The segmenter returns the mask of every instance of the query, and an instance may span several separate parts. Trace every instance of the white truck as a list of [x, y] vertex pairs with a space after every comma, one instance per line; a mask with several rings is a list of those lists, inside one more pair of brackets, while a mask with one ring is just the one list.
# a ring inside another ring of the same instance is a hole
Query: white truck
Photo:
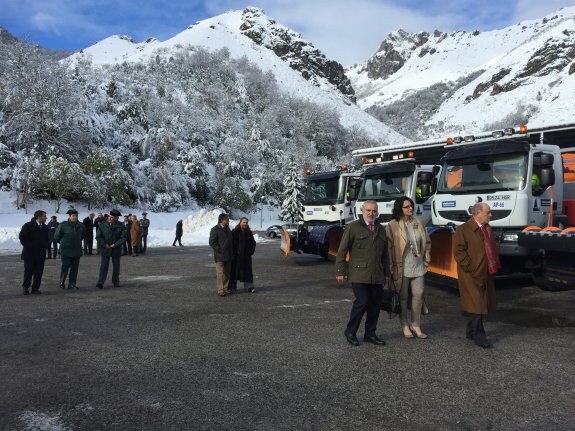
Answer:
[[541, 265], [542, 250], [520, 246], [518, 242], [519, 233], [528, 226], [568, 226], [568, 218], [564, 211], [564, 203], [574, 200], [573, 189], [564, 186], [563, 174], [564, 170], [560, 147], [568, 145], [569, 140], [553, 139], [555, 133], [565, 132], [566, 127], [550, 128], [528, 132], [526, 125], [517, 130], [512, 128], [494, 132], [484, 137], [470, 136], [448, 139], [446, 145], [449, 149], [441, 159], [441, 170], [437, 169], [437, 188], [432, 205], [432, 225], [447, 229], [436, 229], [432, 234], [432, 260], [431, 271], [438, 275], [457, 278], [456, 266], [453, 257], [452, 232], [454, 227], [466, 221], [470, 216], [472, 206], [477, 202], [485, 202], [490, 205], [492, 213], [490, 224], [495, 231], [504, 273], [531, 271]]
[[426, 225], [431, 224], [431, 203], [436, 186], [434, 176], [434, 169], [435, 163], [444, 152], [443, 147], [439, 141], [426, 141], [396, 146], [376, 147], [352, 151], [353, 159], [360, 159], [363, 164], [362, 183], [355, 209], [356, 219], [361, 215], [361, 206], [367, 200], [373, 200], [378, 203], [379, 221], [385, 225], [391, 220], [393, 206], [396, 199], [402, 196], [408, 196], [415, 202], [414, 215]]
[[304, 196], [301, 211], [301, 217], [303, 221], [299, 226], [297, 233], [290, 235], [285, 229], [282, 236], [281, 248], [287, 256], [291, 250], [299, 253], [316, 254], [326, 259], [330, 256], [335, 256], [339, 245], [345, 224], [354, 219], [354, 211], [361, 180], [359, 172], [350, 172], [347, 165], [343, 165], [340, 169], [321, 172], [312, 172], [308, 167]]

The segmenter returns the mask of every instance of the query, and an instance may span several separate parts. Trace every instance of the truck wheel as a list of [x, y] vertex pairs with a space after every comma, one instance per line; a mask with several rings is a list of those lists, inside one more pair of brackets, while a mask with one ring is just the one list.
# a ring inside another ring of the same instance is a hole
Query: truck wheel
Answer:
[[271, 233], [270, 231], [269, 237], [272, 238], [276, 238], [277, 236], [277, 234], [276, 233], [272, 231]]

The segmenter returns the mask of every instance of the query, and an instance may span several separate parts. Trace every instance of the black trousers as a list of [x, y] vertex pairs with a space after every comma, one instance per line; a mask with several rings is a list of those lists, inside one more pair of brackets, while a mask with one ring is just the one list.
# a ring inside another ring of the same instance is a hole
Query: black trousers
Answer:
[[44, 258], [37, 260], [24, 260], [24, 278], [23, 282], [22, 287], [26, 289], [32, 287], [32, 291], [36, 291], [40, 288], [45, 262]]
[[355, 299], [353, 303], [348, 324], [346, 329], [346, 333], [356, 335], [362, 320], [364, 313], [366, 315], [364, 336], [371, 336], [375, 334], [380, 311], [383, 289], [381, 284], [352, 283]]
[[[58, 255], [58, 243], [55, 241], [50, 241], [47, 250], [47, 257], [56, 259]], [[52, 253], [52, 249], [53, 251], [53, 256]]]
[[92, 255], [93, 253], [93, 236], [89, 237], [86, 237], [84, 240], [83, 245], [83, 249], [84, 255]]
[[486, 335], [485, 330], [483, 324], [483, 315], [477, 314], [467, 313], [468, 319], [469, 319], [467, 323], [466, 330], [466, 338], [471, 339], [482, 341], [486, 339]]
[[142, 235], [142, 243], [141, 252], [144, 254], [147, 248], [147, 235]]
[[175, 246], [177, 241], [181, 247], [182, 245], [181, 238], [183, 237], [180, 235], [181, 236], [176, 236], [176, 237], [173, 242], [174, 247]]

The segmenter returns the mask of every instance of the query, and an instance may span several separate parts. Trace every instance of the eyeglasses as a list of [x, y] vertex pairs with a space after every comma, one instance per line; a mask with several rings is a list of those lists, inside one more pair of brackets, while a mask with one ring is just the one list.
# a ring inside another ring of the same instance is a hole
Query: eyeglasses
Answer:
[[409, 206], [404, 206], [401, 208], [406, 209], [413, 209], [413, 206], [411, 205], [407, 205]]

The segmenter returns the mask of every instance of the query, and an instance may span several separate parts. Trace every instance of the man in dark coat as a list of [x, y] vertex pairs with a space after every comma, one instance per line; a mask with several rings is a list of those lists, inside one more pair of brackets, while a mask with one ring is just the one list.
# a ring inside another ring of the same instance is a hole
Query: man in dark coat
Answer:
[[120, 287], [119, 274], [120, 276], [120, 261], [122, 254], [122, 247], [126, 242], [126, 233], [124, 224], [117, 219], [122, 215], [118, 210], [111, 210], [107, 221], [100, 224], [96, 236], [97, 246], [100, 252], [101, 258], [101, 262], [98, 281], [96, 287], [102, 289], [107, 276], [110, 258], [112, 259], [112, 282], [114, 287]]
[[256, 244], [253, 234], [249, 226], [249, 222], [246, 217], [242, 217], [239, 223], [232, 231], [234, 257], [231, 268], [231, 277], [230, 288], [232, 291], [236, 290], [238, 281], [243, 282], [246, 290], [250, 293], [256, 292], [253, 283], [253, 279], [252, 256], [255, 252]]
[[80, 260], [82, 253], [82, 241], [84, 238], [84, 225], [78, 221], [78, 211], [72, 208], [67, 211], [68, 216], [68, 220], [60, 223], [55, 233], [54, 238], [60, 245], [61, 263], [61, 267], [59, 283], [60, 288], [64, 289], [66, 279], [69, 272], [69, 282], [68, 289], [78, 289], [76, 283]]
[[93, 233], [94, 225], [94, 213], [90, 213], [89, 216], [83, 219], [84, 231], [84, 245], [83, 249], [84, 255], [93, 255], [93, 245], [94, 231]]
[[216, 274], [217, 294], [220, 296], [225, 296], [232, 292], [229, 289], [231, 270], [231, 264], [233, 257], [233, 241], [231, 232], [229, 228], [229, 216], [223, 213], [218, 216], [218, 224], [211, 229], [209, 239], [209, 244], [214, 252], [214, 257], [216, 264]]
[[30, 286], [32, 294], [41, 294], [40, 288], [46, 257], [46, 250], [48, 243], [48, 228], [45, 224], [46, 218], [46, 212], [41, 210], [35, 211], [33, 219], [23, 225], [19, 234], [19, 239], [23, 247], [21, 258], [24, 262], [24, 278], [22, 286], [24, 295], [28, 295]]
[[[336, 280], [341, 283], [346, 279], [351, 282], [355, 298], [350, 314], [350, 318], [344, 333], [348, 342], [355, 346], [360, 346], [356, 334], [364, 314], [366, 313], [364, 341], [378, 345], [387, 344], [375, 334], [381, 306], [382, 290], [383, 283], [389, 280], [390, 272], [386, 232], [378, 223], [378, 203], [372, 200], [366, 200], [361, 208], [362, 218], [347, 225], [344, 231], [339, 248], [336, 261]], [[345, 258], [350, 254], [349, 262]]]
[[150, 221], [147, 217], [148, 212], [143, 212], [142, 215], [142, 219], [140, 219], [141, 233], [142, 238], [141, 253], [145, 253], [147, 249], [147, 242], [148, 230], [150, 225]]
[[491, 216], [491, 210], [488, 204], [479, 201], [472, 208], [472, 217], [456, 229], [454, 241], [454, 257], [457, 263], [458, 275], [458, 281], [462, 310], [469, 318], [466, 330], [466, 338], [473, 340], [479, 346], [485, 348], [492, 347], [487, 339], [483, 324], [483, 316], [495, 310], [495, 290], [493, 276], [499, 268], [499, 257], [492, 230], [488, 224]]
[[52, 250], [54, 259], [56, 259], [58, 255], [58, 243], [54, 239], [54, 235], [59, 223], [55, 214], [50, 220], [47, 224], [48, 230], [48, 239], [47, 256], [48, 260], [52, 258]]
[[129, 215], [125, 216], [124, 217], [124, 224], [125, 230], [126, 240], [123, 246], [123, 251], [122, 255], [131, 255], [132, 253], [131, 232], [132, 222], [132, 218], [130, 213]]
[[174, 240], [172, 245], [175, 246], [177, 241], [182, 248], [183, 245], [181, 239], [183, 235], [183, 220], [179, 220], [176, 225], [175, 239]]

